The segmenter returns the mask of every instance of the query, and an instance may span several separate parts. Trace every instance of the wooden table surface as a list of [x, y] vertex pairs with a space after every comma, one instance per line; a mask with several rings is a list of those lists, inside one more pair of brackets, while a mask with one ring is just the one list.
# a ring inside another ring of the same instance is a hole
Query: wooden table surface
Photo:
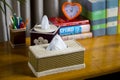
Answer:
[[120, 71], [120, 35], [113, 35], [109, 36], [104, 36], [92, 38], [80, 40], [76, 40], [78, 41], [86, 48], [85, 53], [85, 61], [86, 67], [83, 69], [79, 70], [75, 70], [67, 72], [60, 73], [46, 76], [38, 78], [37, 79], [29, 68], [27, 63], [28, 61], [28, 48], [30, 43], [30, 39], [28, 37], [26, 40], [26, 46], [17, 46], [14, 48], [12, 48], [8, 42], [0, 43], [0, 80], [77, 80], [89, 78], [98, 76], [111, 73]]

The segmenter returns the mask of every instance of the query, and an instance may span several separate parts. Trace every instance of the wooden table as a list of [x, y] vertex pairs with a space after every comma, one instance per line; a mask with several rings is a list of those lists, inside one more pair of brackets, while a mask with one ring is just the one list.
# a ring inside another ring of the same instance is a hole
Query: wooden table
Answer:
[[29, 38], [26, 39], [26, 46], [17, 46], [14, 48], [12, 48], [8, 42], [0, 43], [0, 80], [76, 80], [85, 79], [111, 73], [120, 71], [120, 35], [114, 35], [110, 36], [104, 36], [92, 38], [80, 40], [76, 40], [78, 41], [86, 48], [85, 55], [85, 61], [86, 67], [85, 69], [77, 70], [61, 73], [50, 75], [38, 78], [35, 77], [32, 72], [29, 68], [27, 63], [28, 61], [28, 49], [30, 42]]

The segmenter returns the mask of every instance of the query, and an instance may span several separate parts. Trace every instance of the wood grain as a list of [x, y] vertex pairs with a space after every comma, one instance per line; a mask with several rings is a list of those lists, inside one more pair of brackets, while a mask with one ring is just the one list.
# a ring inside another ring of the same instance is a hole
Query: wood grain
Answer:
[[50, 75], [38, 78], [37, 79], [29, 68], [27, 64], [28, 60], [28, 48], [30, 44], [30, 38], [27, 38], [26, 41], [26, 46], [17, 46], [14, 48], [11, 47], [9, 43], [9, 42], [0, 43], [0, 80], [76, 80], [85, 79], [111, 73], [120, 71], [120, 35], [113, 35], [109, 36], [104, 36], [92, 38], [80, 40], [77, 40], [78, 42], [86, 48], [85, 55], [84, 61], [85, 60], [86, 67], [85, 69], [77, 70], [61, 73]]

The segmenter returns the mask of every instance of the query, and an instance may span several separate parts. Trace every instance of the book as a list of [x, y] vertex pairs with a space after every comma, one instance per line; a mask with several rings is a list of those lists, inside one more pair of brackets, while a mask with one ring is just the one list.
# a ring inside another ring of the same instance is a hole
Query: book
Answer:
[[58, 30], [58, 34], [62, 36], [65, 35], [70, 35], [77, 34], [85, 32], [89, 32], [90, 31], [90, 27], [89, 20], [84, 18], [85, 17], [80, 16], [80, 17], [73, 20], [68, 20], [64, 17], [53, 17], [49, 18], [49, 21], [53, 24], [59, 27]]
[[62, 36], [61, 37], [64, 41], [67, 40], [82, 39], [92, 38], [93, 35], [92, 32], [87, 32], [85, 33], [76, 34], [72, 35]]
[[118, 2], [118, 24], [117, 33], [120, 34], [120, 0]]
[[[106, 10], [106, 0], [79, 0], [79, 1], [82, 5], [83, 10], [81, 14], [83, 14], [81, 15], [91, 20], [96, 20], [106, 18], [106, 12], [105, 14]], [[84, 3], [85, 3], [85, 4], [84, 5]], [[86, 4], [87, 4], [87, 5], [86, 6]]]
[[105, 26], [106, 22], [106, 0], [80, 0], [78, 1], [82, 4], [83, 10], [81, 15], [89, 19], [90, 20], [91, 30], [93, 33], [93, 35], [94, 37], [101, 36], [105, 35], [106, 31], [106, 24]]
[[59, 27], [65, 26], [69, 26], [78, 25], [89, 24], [89, 20], [82, 16], [79, 16], [79, 17], [73, 20], [68, 20], [64, 17], [53, 17], [49, 18], [50, 23], [55, 25]]
[[85, 25], [81, 25], [69, 26], [63, 26], [58, 29], [58, 34], [62, 36], [65, 35], [70, 35], [82, 33], [86, 32], [90, 32], [90, 24], [83, 24]]
[[107, 14], [106, 17], [107, 15], [106, 22], [107, 20], [106, 24], [107, 22], [106, 34], [109, 35], [117, 34], [117, 28], [118, 14], [118, 0], [106, 0], [106, 5], [107, 5], [106, 9], [107, 13], [106, 11]]

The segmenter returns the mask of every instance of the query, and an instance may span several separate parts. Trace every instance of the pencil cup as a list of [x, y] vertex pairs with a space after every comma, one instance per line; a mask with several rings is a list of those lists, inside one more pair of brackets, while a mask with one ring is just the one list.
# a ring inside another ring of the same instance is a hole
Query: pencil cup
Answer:
[[19, 29], [14, 29], [13, 30], [12, 25], [10, 25], [10, 41], [9, 41], [11, 46], [14, 48], [16, 46], [25, 45], [26, 43], [26, 29], [25, 28]]

